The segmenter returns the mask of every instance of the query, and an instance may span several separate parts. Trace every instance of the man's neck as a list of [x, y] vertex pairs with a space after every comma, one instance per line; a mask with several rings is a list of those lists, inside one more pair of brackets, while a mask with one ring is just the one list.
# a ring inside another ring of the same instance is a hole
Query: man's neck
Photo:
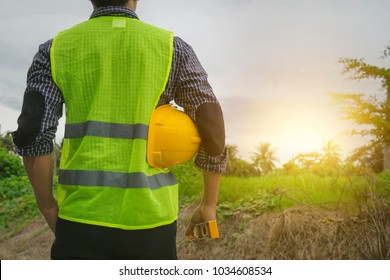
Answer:
[[137, 6], [137, 1], [135, 0], [129, 0], [126, 5], [123, 6], [127, 8], [128, 8], [134, 11], [136, 10]]
[[[130, 9], [134, 11], [135, 13], [137, 6], [137, 1], [133, 0], [130, 0], [127, 2], [128, 3], [123, 6], [122, 7]], [[95, 10], [98, 8], [94, 5], [93, 4], [93, 9]]]

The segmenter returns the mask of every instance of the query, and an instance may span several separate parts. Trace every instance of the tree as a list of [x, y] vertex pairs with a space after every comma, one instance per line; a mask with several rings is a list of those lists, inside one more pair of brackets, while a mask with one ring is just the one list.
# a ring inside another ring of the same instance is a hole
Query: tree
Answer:
[[2, 147], [0, 147], [0, 180], [3, 179], [13, 176], [20, 176], [24, 175], [24, 169], [20, 158], [9, 151]]
[[331, 141], [328, 141], [322, 149], [323, 151], [323, 156], [321, 161], [323, 165], [329, 168], [335, 168], [341, 165], [341, 160], [339, 152], [340, 148], [335, 144]]
[[346, 162], [352, 164], [356, 164], [362, 167], [366, 167], [371, 169], [375, 172], [380, 173], [383, 169], [383, 147], [382, 143], [378, 142], [374, 142], [367, 145], [363, 146], [354, 150], [354, 151], [346, 160]]
[[238, 156], [238, 149], [236, 145], [227, 145], [228, 153], [228, 162], [226, 171], [226, 175], [229, 176], [238, 176], [242, 177], [247, 176], [251, 176], [255, 174], [254, 167], [249, 163], [244, 160], [240, 159]]
[[275, 148], [271, 147], [271, 143], [260, 143], [260, 145], [255, 149], [257, 150], [254, 154], [252, 158], [253, 163], [255, 167], [260, 173], [264, 175], [268, 174], [274, 170], [276, 166], [275, 164], [278, 160], [275, 155], [276, 152]]
[[20, 157], [16, 155], [15, 151], [12, 137], [11, 132], [7, 132], [4, 134], [0, 135], [0, 179], [7, 178], [13, 176], [20, 176], [24, 175], [24, 168], [21, 161]]
[[323, 175], [329, 175], [336, 171], [341, 166], [342, 162], [339, 152], [340, 149], [338, 145], [334, 144], [332, 141], [328, 141], [324, 146], [321, 153], [316, 151], [307, 153], [301, 153], [294, 157], [290, 161], [283, 165], [283, 171], [288, 174], [295, 171], [299, 170], [303, 170], [312, 172], [316, 174]]
[[301, 153], [299, 154], [294, 158], [293, 158], [291, 162], [295, 164], [297, 166], [304, 169], [310, 169], [317, 165], [321, 162], [322, 158], [322, 156], [320, 153], [316, 152], [312, 152], [308, 153], [304, 153], [306, 154]]
[[1, 134], [0, 137], [0, 147], [4, 148], [5, 149], [10, 152], [14, 153], [14, 148], [13, 139], [11, 133], [12, 132], [6, 132], [5, 134]]
[[228, 156], [228, 160], [226, 170], [226, 175], [230, 176], [234, 175], [236, 168], [237, 157], [238, 151], [238, 147], [235, 145], [227, 145]]
[[[376, 66], [368, 64], [362, 59], [343, 58], [338, 61], [344, 66], [342, 73], [350, 75], [350, 79], [358, 81], [365, 79], [377, 79], [381, 80], [381, 87], [385, 93], [383, 100], [379, 100], [374, 96], [367, 97], [363, 94], [351, 94], [331, 93], [334, 103], [340, 106], [347, 120], [351, 120], [354, 124], [358, 125], [360, 129], [354, 129], [350, 131], [353, 136], [355, 134], [365, 136], [370, 136], [370, 141], [375, 142], [379, 142], [383, 144], [383, 166], [384, 170], [390, 169], [390, 69]], [[387, 46], [382, 57], [384, 59], [390, 57], [390, 46]]]

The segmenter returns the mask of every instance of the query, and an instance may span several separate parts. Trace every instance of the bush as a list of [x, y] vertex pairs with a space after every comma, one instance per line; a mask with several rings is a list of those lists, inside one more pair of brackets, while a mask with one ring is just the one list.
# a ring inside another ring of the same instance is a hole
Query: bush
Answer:
[[25, 222], [38, 215], [39, 211], [35, 201], [35, 197], [31, 186], [27, 177], [25, 176], [20, 177], [12, 176], [7, 178], [0, 180], [0, 229], [5, 229], [10, 228], [11, 224], [16, 225], [21, 225]]
[[0, 147], [0, 180], [6, 178], [8, 178], [12, 176], [21, 176], [25, 174], [23, 166], [20, 158], [19, 157], [12, 154], [5, 149]]
[[195, 165], [193, 160], [188, 162], [174, 166], [172, 167], [172, 171], [179, 183], [179, 195], [182, 202], [190, 202], [197, 199], [201, 198], [203, 184], [202, 177], [202, 173]]
[[377, 175], [377, 188], [380, 194], [381, 194], [388, 199], [390, 199], [390, 170], [387, 170]]

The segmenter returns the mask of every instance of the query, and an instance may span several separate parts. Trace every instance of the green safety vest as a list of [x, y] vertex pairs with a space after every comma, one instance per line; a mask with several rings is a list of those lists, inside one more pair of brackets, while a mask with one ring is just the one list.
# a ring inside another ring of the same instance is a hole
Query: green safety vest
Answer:
[[112, 16], [105, 16], [91, 19], [58, 34], [53, 41], [51, 51], [51, 63], [53, 80], [61, 91], [64, 97], [66, 108], [66, 123], [64, 141], [60, 165], [58, 195], [59, 217], [71, 221], [89, 224], [130, 230], [152, 228], [172, 223], [177, 219], [178, 209], [178, 184], [170, 170], [157, 170], [146, 163], [146, 153], [148, 126], [151, 114], [155, 108], [168, 80], [173, 56], [173, 33], [152, 26], [135, 19]]

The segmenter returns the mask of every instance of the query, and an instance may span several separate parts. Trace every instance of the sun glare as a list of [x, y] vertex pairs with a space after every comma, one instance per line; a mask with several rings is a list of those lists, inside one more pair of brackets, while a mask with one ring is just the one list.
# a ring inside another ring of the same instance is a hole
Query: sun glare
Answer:
[[317, 127], [310, 126], [301, 126], [293, 127], [289, 130], [285, 132], [288, 139], [285, 144], [290, 147], [294, 154], [296, 155], [300, 153], [306, 153], [318, 151], [322, 148], [325, 143], [326, 139], [324, 139], [324, 135], [321, 133]]
[[289, 159], [291, 159], [299, 154], [302, 154], [316, 152], [320, 152], [327, 142], [328, 141], [335, 141], [336, 135], [339, 128], [334, 124], [327, 111], [319, 107], [308, 106], [303, 104], [295, 105], [295, 111], [284, 110], [284, 114], [280, 114], [274, 119], [277, 119], [277, 126], [273, 129], [277, 129], [277, 139], [274, 146], [278, 146], [280, 151], [285, 151], [288, 155]]

